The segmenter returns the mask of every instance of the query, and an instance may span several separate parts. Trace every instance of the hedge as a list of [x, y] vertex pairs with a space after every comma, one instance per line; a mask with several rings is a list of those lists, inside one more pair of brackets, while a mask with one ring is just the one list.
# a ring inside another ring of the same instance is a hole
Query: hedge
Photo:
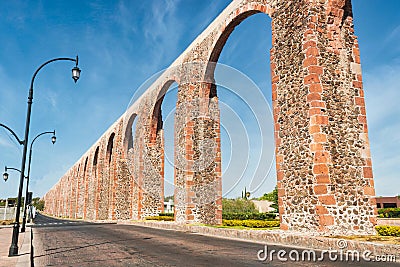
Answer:
[[145, 220], [150, 220], [165, 221], [174, 221], [174, 217], [168, 216], [148, 216], [150, 217], [146, 217]]
[[251, 213], [241, 213], [223, 212], [222, 217], [223, 219], [228, 220], [273, 220], [276, 218], [277, 214], [273, 213], [257, 213], [259, 212]]
[[223, 225], [226, 226], [242, 226], [252, 228], [262, 228], [279, 227], [280, 225], [280, 221], [278, 220], [272, 220], [268, 221], [262, 220], [223, 220]]
[[159, 213], [159, 216], [163, 216], [174, 217], [174, 213]]
[[375, 228], [377, 231], [379, 235], [384, 236], [391, 236], [400, 237], [400, 226], [392, 226], [383, 225], [379, 226], [376, 226]]
[[378, 209], [378, 211], [379, 217], [384, 218], [400, 218], [400, 208], [381, 208], [383, 209]]

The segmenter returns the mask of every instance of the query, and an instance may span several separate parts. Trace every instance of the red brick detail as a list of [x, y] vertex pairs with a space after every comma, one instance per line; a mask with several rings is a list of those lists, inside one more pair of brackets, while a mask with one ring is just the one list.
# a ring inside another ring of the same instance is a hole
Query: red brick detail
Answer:
[[325, 185], [315, 185], [314, 188], [314, 192], [316, 195], [320, 195], [327, 194], [327, 186]]
[[319, 218], [320, 224], [322, 227], [325, 226], [329, 226], [334, 224], [334, 220], [333, 216], [329, 215], [320, 215]]
[[314, 134], [312, 135], [314, 142], [319, 143], [323, 143], [327, 142], [327, 139], [326, 134], [316, 133], [318, 134]]
[[318, 196], [318, 198], [321, 203], [321, 204], [326, 205], [336, 205], [336, 201], [333, 195], [324, 195], [322, 196]]
[[321, 95], [318, 93], [309, 93], [307, 96], [307, 101], [309, 102], [317, 100], [321, 100]]
[[372, 167], [363, 167], [363, 174], [364, 178], [371, 178], [371, 179], [373, 178], [373, 174]]
[[314, 159], [314, 163], [318, 164], [321, 163], [329, 163], [330, 161], [330, 157], [328, 152], [322, 151], [317, 151], [316, 153], [315, 151]]
[[364, 187], [363, 190], [365, 195], [370, 196], [375, 196], [375, 191], [373, 187]]
[[309, 69], [308, 70], [310, 74], [315, 74], [322, 75], [323, 73], [323, 68], [319, 66], [311, 66], [307, 68]]
[[316, 74], [311, 74], [307, 75], [304, 79], [304, 84], [307, 85], [316, 83], [320, 83], [320, 80], [318, 75]]
[[317, 65], [317, 59], [314, 57], [308, 57], [310, 58], [306, 58], [303, 62], [303, 67], [308, 67], [313, 65]]
[[364, 107], [365, 106], [365, 102], [364, 97], [355, 97], [355, 103], [356, 105]]
[[315, 84], [311, 84], [309, 85], [309, 89], [310, 93], [322, 93], [322, 88], [321, 84], [317, 84], [319, 83]]
[[312, 125], [311, 127], [310, 125], [309, 132], [311, 134], [320, 133], [321, 131], [320, 126], [318, 125]]
[[330, 184], [330, 180], [329, 175], [321, 174], [323, 175], [316, 175], [316, 183], [319, 184]]
[[315, 164], [313, 168], [313, 173], [317, 175], [320, 174], [328, 174], [329, 170], [328, 166], [326, 165], [328, 164]]
[[329, 214], [328, 213], [328, 209], [327, 211], [326, 207], [319, 205], [317, 205], [316, 208], [316, 214], [321, 215]]
[[324, 149], [322, 144], [318, 143], [312, 143], [311, 145], [310, 143], [310, 148], [311, 152], [320, 151]]
[[280, 228], [282, 230], [289, 230], [289, 228], [285, 223], [284, 225], [281, 221]]

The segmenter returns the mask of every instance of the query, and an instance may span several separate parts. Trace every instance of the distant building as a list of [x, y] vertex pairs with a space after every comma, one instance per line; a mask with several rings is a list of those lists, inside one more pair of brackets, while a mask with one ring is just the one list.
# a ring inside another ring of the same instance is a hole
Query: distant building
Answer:
[[400, 208], [400, 198], [399, 196], [396, 196], [392, 197], [376, 197], [377, 208]]
[[164, 202], [164, 212], [167, 213], [173, 213], [174, 211], [174, 202], [171, 198], [168, 202]]
[[261, 213], [268, 212], [273, 212], [276, 210], [270, 206], [274, 203], [273, 202], [265, 200], [251, 200], [255, 205], [256, 209]]

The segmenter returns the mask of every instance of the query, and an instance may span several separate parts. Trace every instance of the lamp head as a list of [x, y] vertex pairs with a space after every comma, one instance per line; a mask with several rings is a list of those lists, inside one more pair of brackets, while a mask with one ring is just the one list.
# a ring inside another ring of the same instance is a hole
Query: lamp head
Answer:
[[75, 83], [77, 82], [77, 81], [80, 77], [81, 70], [76, 66], [72, 69], [72, 77]]
[[56, 137], [54, 134], [51, 139], [51, 140], [54, 145], [56, 141]]
[[8, 176], [9, 176], [7, 172], [5, 172], [4, 171], [3, 176], [4, 181], [7, 181], [8, 180]]

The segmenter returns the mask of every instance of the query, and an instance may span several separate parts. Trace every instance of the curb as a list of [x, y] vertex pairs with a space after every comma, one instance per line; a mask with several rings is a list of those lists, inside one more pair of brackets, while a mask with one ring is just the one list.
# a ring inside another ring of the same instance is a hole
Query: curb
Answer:
[[[244, 241], [248, 241], [266, 244], [294, 247], [305, 249], [312, 249], [320, 251], [326, 250], [349, 251], [356, 251], [360, 252], [370, 251], [374, 255], [396, 255], [396, 262], [400, 262], [400, 245], [389, 244], [385, 244], [363, 241], [349, 240], [318, 236], [312, 236], [302, 233], [277, 230], [245, 230], [222, 228], [218, 228], [196, 225], [190, 225], [161, 222], [138, 221], [131, 222], [118, 222], [118, 224], [129, 224], [153, 228], [190, 232], [210, 236], [222, 238], [226, 238]], [[341, 242], [339, 247], [339, 241]]]

